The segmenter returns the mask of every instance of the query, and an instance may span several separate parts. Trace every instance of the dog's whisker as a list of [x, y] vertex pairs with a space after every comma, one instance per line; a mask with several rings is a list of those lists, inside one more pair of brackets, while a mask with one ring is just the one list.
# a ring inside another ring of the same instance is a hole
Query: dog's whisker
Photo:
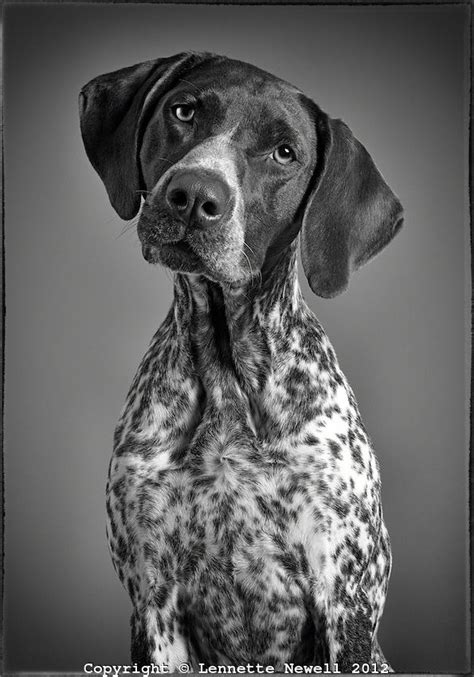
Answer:
[[[258, 286], [261, 286], [262, 282], [262, 273], [260, 269], [256, 270], [256, 275], [254, 279], [258, 280]], [[255, 254], [251, 247], [244, 240], [243, 244], [251, 253], [255, 258]], [[246, 257], [248, 261], [249, 260], [247, 255]], [[249, 262], [250, 267], [251, 269], [250, 260]], [[245, 254], [245, 251], [241, 253]]]
[[[168, 158], [159, 156], [153, 156], [157, 159], [168, 162], [169, 162], [171, 166], [172, 164], [173, 166], [174, 162]], [[152, 192], [151, 190], [150, 192]]]
[[121, 231], [116, 237], [116, 239], [132, 231], [136, 228], [138, 221], [138, 217], [139, 216], [135, 217], [124, 225]]
[[172, 272], [168, 267], [164, 266], [162, 268], [165, 272], [166, 277], [168, 278], [170, 282], [173, 282], [173, 278], [174, 276]]
[[252, 279], [254, 274], [250, 260], [247, 254], [242, 249], [242, 254], [246, 261], [248, 265], [251, 279]]
[[270, 226], [260, 217], [256, 214], [253, 214], [253, 217], [257, 219], [266, 229], [270, 228]]

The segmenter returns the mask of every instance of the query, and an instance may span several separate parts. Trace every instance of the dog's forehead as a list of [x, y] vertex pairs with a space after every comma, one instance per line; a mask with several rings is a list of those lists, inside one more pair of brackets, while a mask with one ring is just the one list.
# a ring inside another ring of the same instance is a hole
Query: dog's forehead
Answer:
[[187, 76], [188, 80], [194, 82], [198, 85], [209, 85], [220, 86], [225, 89], [234, 87], [243, 88], [250, 94], [278, 92], [299, 92], [296, 87], [276, 76], [253, 65], [223, 57], [212, 59], [198, 65], [191, 69]]
[[189, 86], [198, 97], [211, 103], [216, 120], [220, 120], [223, 126], [237, 129], [237, 135], [257, 133], [265, 126], [270, 127], [274, 121], [282, 127], [291, 127], [297, 132], [309, 132], [313, 125], [310, 114], [303, 102], [302, 92], [298, 88], [275, 76], [252, 65], [228, 59], [220, 59], [205, 63], [194, 69], [181, 80], [181, 84]]

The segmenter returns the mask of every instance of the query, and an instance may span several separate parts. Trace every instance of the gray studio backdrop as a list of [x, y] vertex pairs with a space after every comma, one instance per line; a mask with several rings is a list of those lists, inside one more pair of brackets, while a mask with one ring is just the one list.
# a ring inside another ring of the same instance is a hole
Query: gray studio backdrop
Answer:
[[135, 231], [127, 231], [108, 203], [103, 186], [85, 157], [79, 133], [77, 95], [82, 85], [96, 75], [134, 63], [188, 49], [212, 51], [253, 63], [298, 85], [334, 117], [342, 117], [367, 147], [406, 208], [405, 227], [390, 246], [353, 278], [349, 292], [330, 302], [313, 297], [303, 279], [304, 294], [329, 334], [356, 396], [381, 464], [385, 516], [393, 544], [394, 568], [380, 634], [384, 652], [399, 672], [467, 671], [467, 428], [468, 306], [467, 161], [468, 13], [466, 7], [97, 6], [16, 6], [6, 9], [5, 68], [7, 311], [5, 467], [6, 487], [6, 663], [8, 670], [81, 670], [84, 663], [128, 664], [130, 602], [111, 568], [105, 538], [104, 488], [114, 426], [134, 371], [171, 301], [171, 275], [143, 262]]

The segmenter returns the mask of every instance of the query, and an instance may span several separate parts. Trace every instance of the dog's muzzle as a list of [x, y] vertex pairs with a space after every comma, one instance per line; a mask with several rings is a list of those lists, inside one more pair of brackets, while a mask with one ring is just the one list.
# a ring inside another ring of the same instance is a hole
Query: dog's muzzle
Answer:
[[241, 278], [243, 274], [241, 262], [245, 239], [243, 199], [237, 177], [235, 154], [230, 151], [227, 139], [213, 137], [192, 149], [182, 160], [164, 173], [145, 200], [137, 227], [145, 259], [151, 263], [157, 262], [179, 272], [207, 274], [213, 280], [231, 282]]

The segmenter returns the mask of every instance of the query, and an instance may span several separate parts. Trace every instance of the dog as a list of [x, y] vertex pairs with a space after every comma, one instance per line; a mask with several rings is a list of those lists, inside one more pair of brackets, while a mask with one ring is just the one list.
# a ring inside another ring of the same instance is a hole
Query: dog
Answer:
[[346, 289], [350, 274], [386, 246], [402, 226], [402, 208], [365, 149], [341, 120], [332, 119], [296, 87], [252, 65], [207, 53], [190, 52], [146, 62], [92, 79], [80, 93], [81, 129], [87, 155], [105, 185], [112, 205], [123, 220], [139, 217], [137, 229], [145, 261], [175, 270], [173, 306], [153, 339], [133, 381], [116, 432], [107, 488], [108, 537], [114, 566], [133, 603], [131, 660], [140, 665], [163, 664], [170, 669], [208, 670], [210, 666], [266, 666], [282, 672], [288, 664], [325, 666], [330, 671], [392, 671], [376, 639], [391, 567], [390, 544], [382, 513], [379, 468], [353, 395], [323, 329], [304, 302], [297, 278], [297, 241], [301, 244], [302, 265], [311, 289], [319, 297], [332, 298]]

